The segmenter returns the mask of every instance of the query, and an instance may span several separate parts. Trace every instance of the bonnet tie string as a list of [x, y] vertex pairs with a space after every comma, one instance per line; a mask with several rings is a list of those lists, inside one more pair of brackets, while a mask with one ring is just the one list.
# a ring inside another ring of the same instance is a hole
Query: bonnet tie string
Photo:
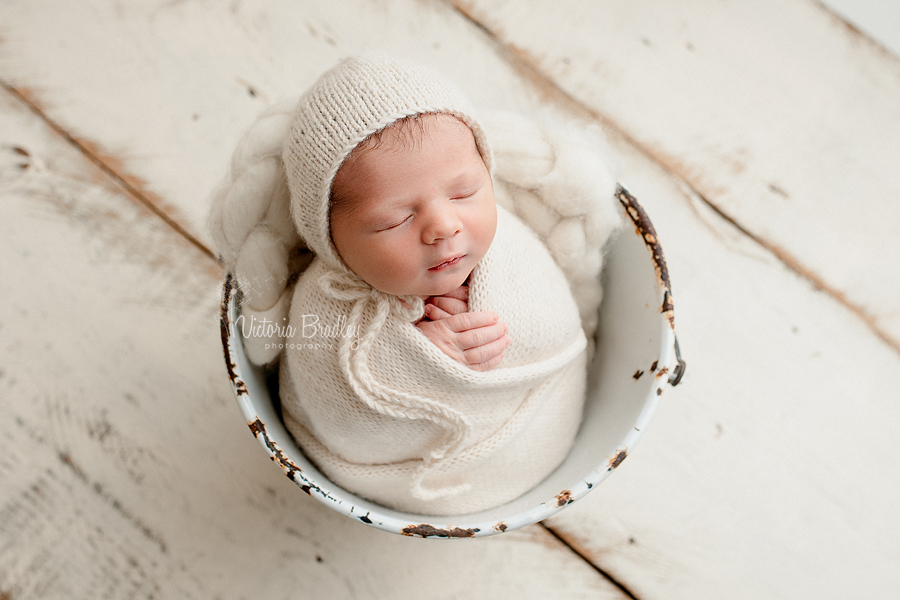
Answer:
[[[351, 388], [358, 398], [378, 413], [397, 418], [415, 420], [427, 420], [443, 428], [444, 436], [422, 459], [422, 463], [416, 470], [412, 483], [412, 495], [423, 500], [432, 500], [456, 494], [471, 488], [466, 484], [438, 489], [426, 489], [423, 481], [428, 472], [458, 454], [471, 429], [471, 424], [465, 415], [435, 400], [393, 389], [377, 380], [370, 369], [368, 358], [374, 342], [391, 313], [409, 322], [419, 320], [424, 312], [424, 304], [421, 298], [413, 296], [393, 296], [375, 289], [351, 273], [329, 270], [320, 276], [319, 285], [325, 294], [337, 300], [352, 302], [352, 308], [348, 317], [348, 326], [360, 333], [355, 341], [348, 335], [340, 339], [338, 349], [340, 367]], [[366, 325], [362, 327], [368, 305], [374, 305], [374, 314]]]

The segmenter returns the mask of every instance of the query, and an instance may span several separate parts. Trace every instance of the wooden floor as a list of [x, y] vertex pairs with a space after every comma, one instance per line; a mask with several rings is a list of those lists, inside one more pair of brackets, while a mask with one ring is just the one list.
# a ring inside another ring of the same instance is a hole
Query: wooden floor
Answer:
[[[0, 462], [0, 599], [465, 598], [815, 599], [900, 598], [900, 234], [900, 59], [818, 4], [807, 0], [720, 1], [348, 0], [332, 3], [292, 0], [199, 1], [13, 0], [0, 3]], [[491, 538], [449, 542], [388, 535], [343, 518], [307, 497], [270, 462], [249, 431], [232, 397], [222, 359], [217, 320], [219, 269], [204, 224], [207, 200], [242, 132], [266, 105], [300, 92], [341, 56], [373, 48], [419, 57], [454, 77], [478, 105], [532, 112], [548, 106], [603, 124], [620, 163], [621, 179], [648, 209], [666, 253], [675, 297], [676, 327], [688, 370], [681, 385], [667, 392], [641, 444], [603, 485], [547, 522]]]

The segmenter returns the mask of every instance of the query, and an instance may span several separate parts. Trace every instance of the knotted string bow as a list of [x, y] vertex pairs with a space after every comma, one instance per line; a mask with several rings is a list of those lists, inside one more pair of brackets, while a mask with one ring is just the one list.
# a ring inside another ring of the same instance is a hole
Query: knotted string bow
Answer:
[[[377, 290], [351, 273], [330, 269], [319, 277], [319, 285], [325, 294], [335, 299], [353, 302], [347, 325], [360, 333], [356, 341], [347, 336], [339, 341], [339, 362], [343, 373], [356, 396], [374, 411], [392, 417], [433, 422], [444, 430], [445, 435], [422, 459], [422, 464], [416, 469], [411, 488], [412, 496], [424, 500], [433, 500], [459, 493], [470, 488], [469, 483], [438, 489], [426, 489], [422, 482], [428, 472], [457, 455], [472, 428], [471, 424], [465, 415], [438, 401], [393, 389], [376, 379], [369, 367], [369, 355], [373, 344], [391, 313], [410, 323], [420, 320], [424, 313], [424, 301], [416, 296], [394, 296]], [[362, 327], [368, 305], [374, 305], [374, 314], [364, 328]]]

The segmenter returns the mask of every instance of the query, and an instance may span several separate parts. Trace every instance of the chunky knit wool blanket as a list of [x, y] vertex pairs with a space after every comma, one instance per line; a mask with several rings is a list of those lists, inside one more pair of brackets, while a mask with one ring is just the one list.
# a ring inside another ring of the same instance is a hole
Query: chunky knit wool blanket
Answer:
[[331, 269], [316, 259], [295, 286], [290, 315], [293, 335], [287, 338], [280, 368], [280, 393], [285, 424], [311, 460], [333, 481], [354, 493], [394, 509], [425, 514], [458, 514], [475, 512], [511, 501], [536, 485], [566, 457], [580, 424], [586, 376], [587, 344], [578, 310], [565, 275], [533, 231], [500, 206], [495, 241], [469, 279], [469, 310], [494, 310], [506, 324], [511, 342], [500, 367], [479, 373], [449, 358], [413, 325], [422, 314], [422, 303], [409, 305]]

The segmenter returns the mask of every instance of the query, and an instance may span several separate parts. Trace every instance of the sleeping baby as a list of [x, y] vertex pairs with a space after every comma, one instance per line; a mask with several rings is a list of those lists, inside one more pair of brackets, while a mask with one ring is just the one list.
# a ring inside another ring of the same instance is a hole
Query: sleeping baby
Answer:
[[[481, 511], [513, 500], [538, 484], [564, 460], [580, 427], [589, 347], [583, 315], [585, 302], [576, 302], [572, 289], [581, 290], [594, 314], [599, 300], [599, 251], [583, 256], [586, 217], [580, 215], [581, 247], [565, 250], [571, 239], [557, 240], [554, 256], [546, 246], [554, 231], [537, 232], [495, 201], [495, 192], [524, 199], [506, 205], [527, 207], [534, 190], [494, 187], [492, 153], [483, 129], [456, 88], [429, 71], [380, 56], [350, 57], [322, 76], [296, 105], [282, 155], [294, 226], [314, 258], [278, 301], [290, 324], [280, 344], [279, 389], [284, 423], [306, 455], [333, 481], [353, 493], [394, 509], [425, 514], [459, 514]], [[571, 275], [587, 260], [592, 277], [579, 281]], [[554, 230], [567, 218], [556, 213]]]

